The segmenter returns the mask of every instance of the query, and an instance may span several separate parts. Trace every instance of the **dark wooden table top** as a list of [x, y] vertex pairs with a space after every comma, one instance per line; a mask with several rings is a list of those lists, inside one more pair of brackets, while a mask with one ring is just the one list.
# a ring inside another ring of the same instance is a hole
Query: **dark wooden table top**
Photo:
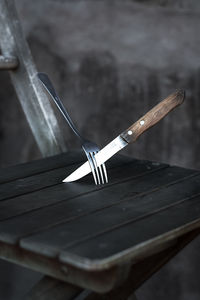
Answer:
[[[50, 274], [56, 269], [55, 276], [62, 279], [62, 271], [73, 282], [69, 277], [77, 278], [81, 272], [92, 272], [95, 279], [95, 272], [114, 270], [116, 266], [124, 265], [155, 252], [157, 248], [174, 239], [200, 226], [200, 171], [186, 169], [148, 161], [143, 161], [119, 155], [107, 162], [109, 183], [101, 186], [95, 186], [91, 174], [74, 183], [61, 183], [62, 179], [72, 172], [84, 159], [84, 155], [75, 151], [65, 154], [0, 170], [0, 257]], [[88, 286], [86, 280], [82, 280], [81, 286]], [[70, 268], [71, 275], [67, 274]], [[64, 269], [65, 265], [69, 269]]]

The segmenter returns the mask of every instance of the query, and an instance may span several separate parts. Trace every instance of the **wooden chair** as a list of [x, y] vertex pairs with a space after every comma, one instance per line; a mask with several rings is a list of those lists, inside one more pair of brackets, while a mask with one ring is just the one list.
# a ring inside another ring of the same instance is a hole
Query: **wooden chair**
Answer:
[[200, 233], [200, 172], [153, 162], [138, 160], [119, 155], [108, 162], [109, 184], [96, 187], [89, 175], [80, 181], [69, 184], [61, 183], [62, 179], [84, 161], [84, 154], [77, 152], [60, 153], [66, 150], [60, 130], [50, 105], [35, 76], [36, 70], [26, 43], [23, 37], [13, 2], [9, 0], [0, 0], [0, 21], [1, 47], [0, 68], [10, 70], [11, 77], [29, 124], [43, 156], [51, 156], [40, 160], [19, 165], [0, 170], [0, 258], [43, 273], [44, 277], [24, 299], [58, 300], [71, 299], [113, 299], [118, 300], [135, 299], [134, 291], [186, 245]]

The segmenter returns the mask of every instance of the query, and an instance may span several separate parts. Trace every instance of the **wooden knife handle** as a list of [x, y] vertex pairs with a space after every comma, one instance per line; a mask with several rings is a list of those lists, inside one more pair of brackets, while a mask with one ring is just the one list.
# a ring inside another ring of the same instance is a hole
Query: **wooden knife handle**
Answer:
[[158, 104], [148, 112], [136, 122], [132, 125], [120, 135], [123, 139], [125, 139], [128, 143], [135, 142], [140, 135], [148, 129], [153, 126], [166, 116], [168, 113], [178, 106], [183, 103], [185, 95], [185, 94], [184, 90], [177, 90], [176, 92], [170, 95], [165, 99]]

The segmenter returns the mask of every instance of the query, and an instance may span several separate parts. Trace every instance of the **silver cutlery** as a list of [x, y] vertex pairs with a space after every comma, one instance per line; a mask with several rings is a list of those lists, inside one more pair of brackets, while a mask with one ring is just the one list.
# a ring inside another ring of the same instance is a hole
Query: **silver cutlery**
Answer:
[[[184, 90], [179, 90], [174, 93], [170, 95], [165, 99], [158, 104], [148, 112], [141, 118], [107, 145], [100, 151], [95, 155], [96, 161], [97, 166], [101, 165], [104, 163], [115, 154], [129, 144], [136, 141], [139, 136], [148, 129], [153, 126], [157, 123], [163, 118], [172, 110], [176, 107], [183, 103], [185, 95]], [[86, 162], [67, 177], [62, 182], [70, 182], [75, 181], [83, 177], [91, 172], [88, 162]]]
[[45, 88], [51, 96], [58, 108], [69, 125], [73, 131], [79, 139], [81, 143], [82, 148], [87, 156], [88, 164], [93, 175], [94, 180], [96, 185], [99, 184], [103, 184], [108, 182], [108, 179], [106, 167], [104, 163], [100, 164], [97, 165], [96, 156], [100, 150], [98, 146], [95, 143], [88, 140], [83, 137], [79, 132], [75, 126], [59, 97], [54, 88], [47, 74], [43, 73], [37, 73], [38, 77], [42, 83]]

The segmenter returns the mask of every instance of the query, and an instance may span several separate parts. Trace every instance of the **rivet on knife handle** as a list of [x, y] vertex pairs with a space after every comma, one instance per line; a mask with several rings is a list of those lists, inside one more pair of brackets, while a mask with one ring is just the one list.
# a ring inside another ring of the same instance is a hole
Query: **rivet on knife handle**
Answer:
[[136, 122], [132, 125], [120, 135], [123, 139], [127, 141], [128, 143], [135, 142], [140, 135], [148, 129], [153, 126], [166, 116], [168, 113], [178, 106], [183, 103], [185, 95], [185, 94], [184, 90], [179, 90], [174, 93], [170, 95], [165, 99], [158, 104], [148, 112]]

